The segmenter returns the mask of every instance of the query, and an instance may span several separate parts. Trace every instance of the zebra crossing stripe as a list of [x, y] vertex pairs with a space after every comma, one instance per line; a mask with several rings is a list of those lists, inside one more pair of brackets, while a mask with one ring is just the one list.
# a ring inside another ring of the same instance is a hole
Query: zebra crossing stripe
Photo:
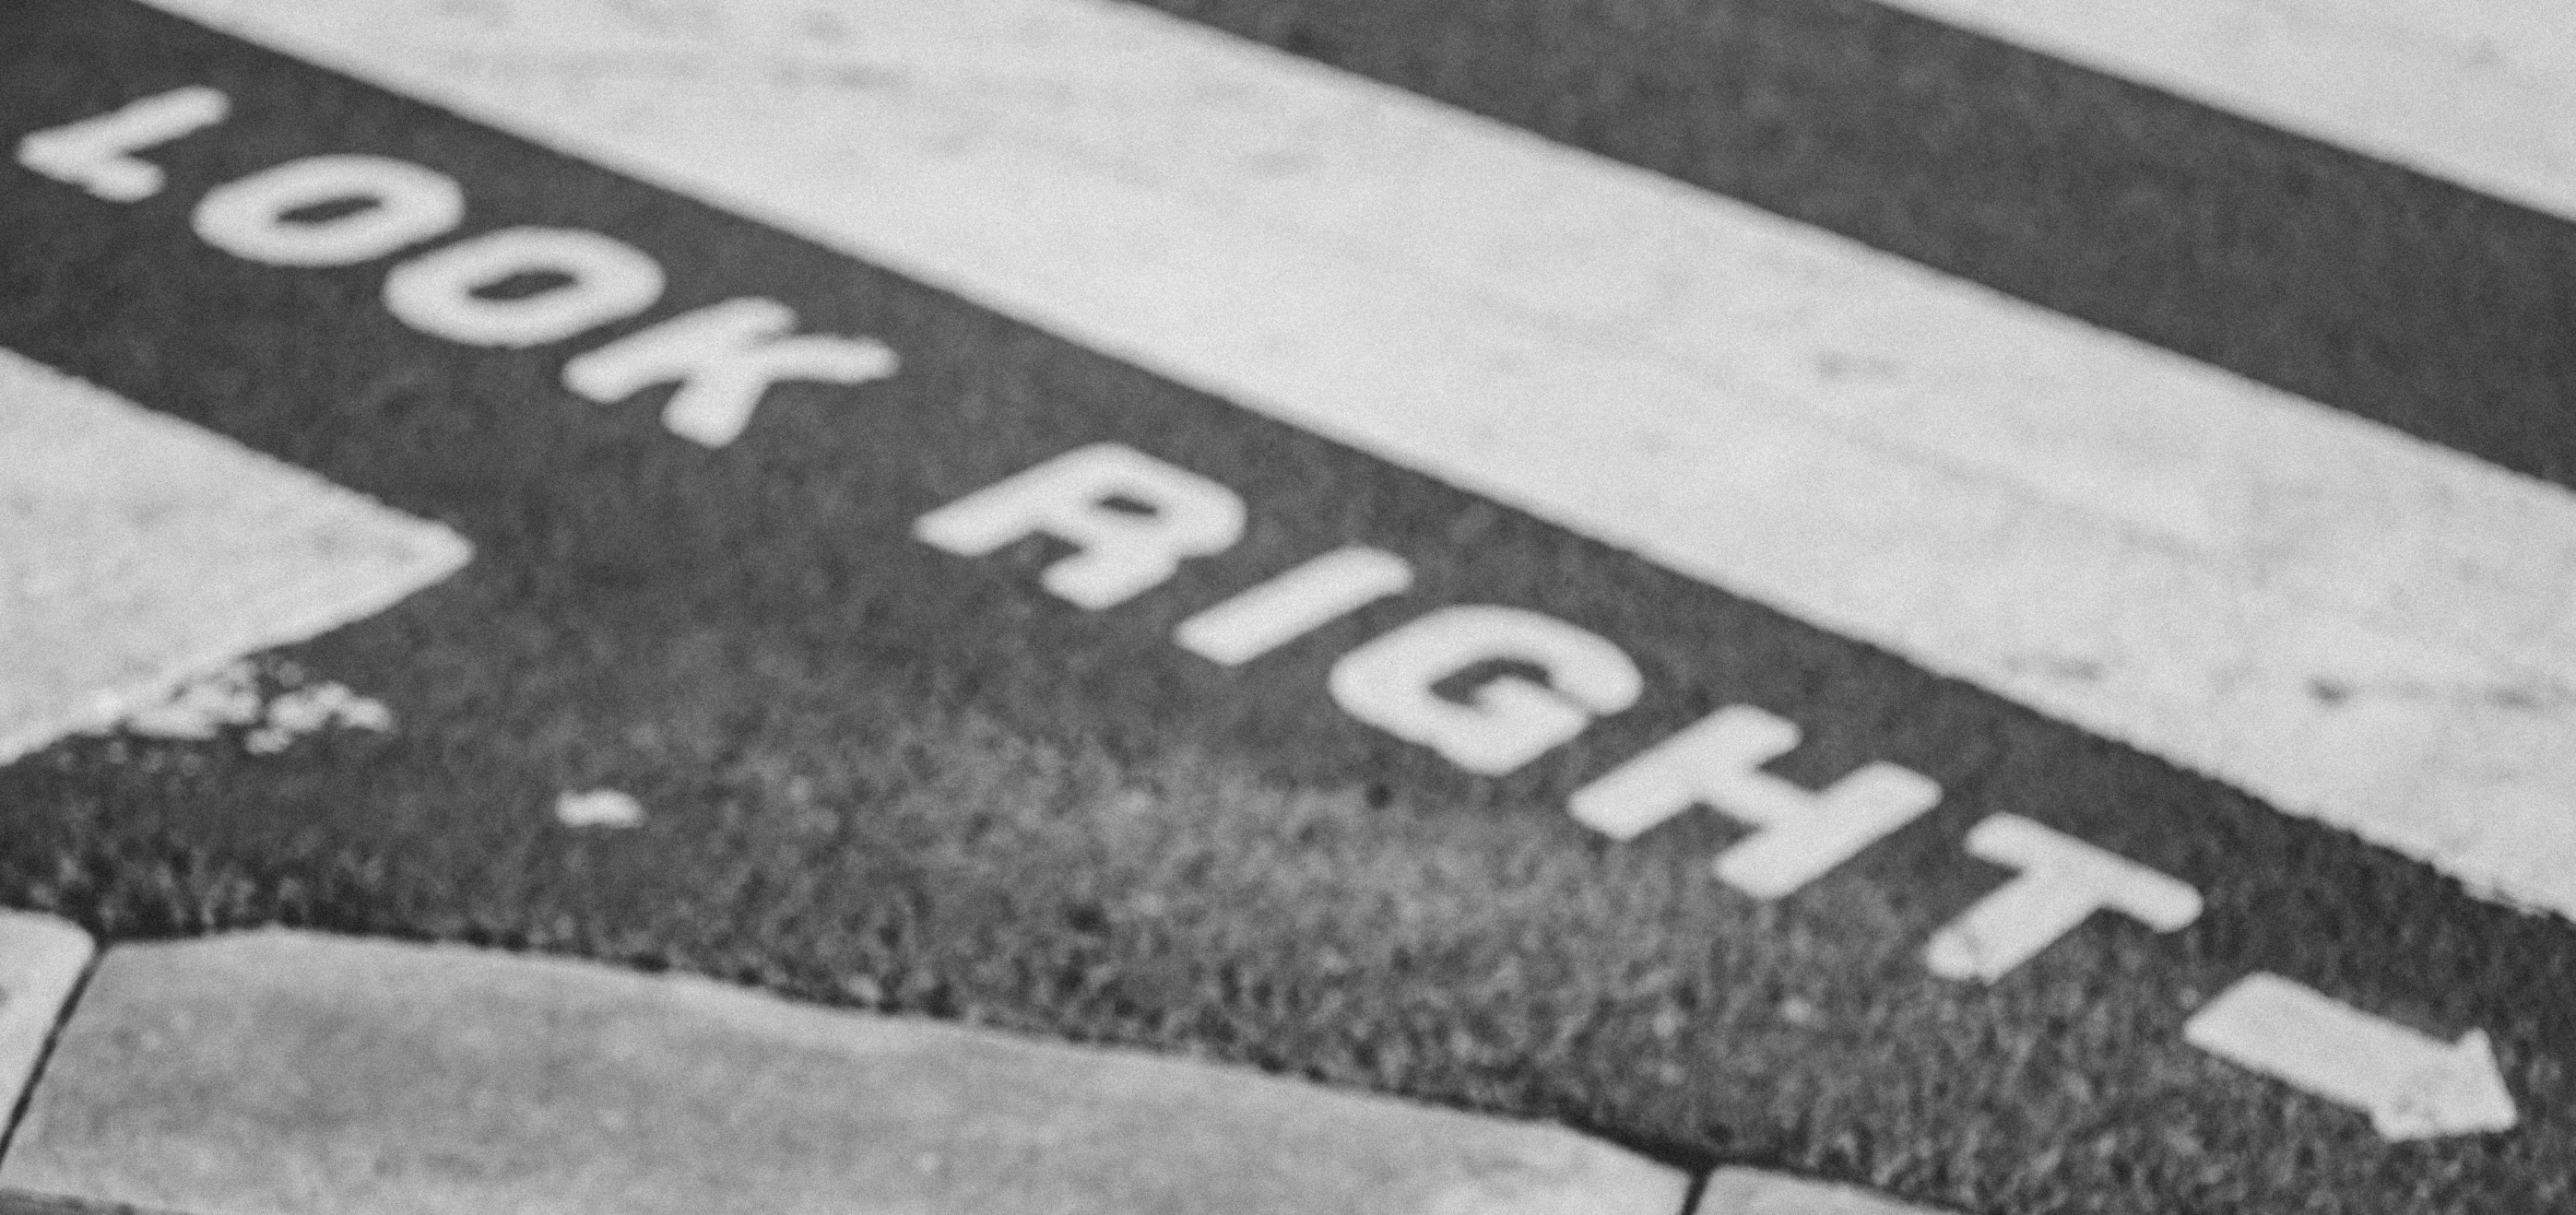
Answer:
[[816, 34], [800, 5], [764, 0], [690, 22], [643, 22], [612, 6], [544, 6], [496, 20], [402, 0], [158, 0], [164, 6], [913, 274], [1240, 403], [1469, 488], [2197, 770], [2424, 860], [2494, 896], [2576, 913], [2576, 758], [2556, 744], [2576, 722], [2576, 625], [2563, 610], [2576, 566], [2576, 495], [1745, 206], [1210, 31], [1093, 0], [870, 3], [837, 10], [848, 39]]
[[470, 556], [467, 542], [443, 526], [406, 516], [206, 431], [147, 409], [6, 350], [0, 350], [0, 447], [10, 458], [0, 477], [0, 763], [76, 731], [105, 726], [159, 699], [184, 679], [258, 650], [297, 642], [375, 613], [457, 570]]
[[2576, 8], [2550, 0], [2190, 0], [2152, 5], [2094, 0], [1887, 0], [1894, 5], [2105, 70], [2419, 170], [2561, 217], [2576, 218], [2576, 129], [2564, 117], [2576, 109]]

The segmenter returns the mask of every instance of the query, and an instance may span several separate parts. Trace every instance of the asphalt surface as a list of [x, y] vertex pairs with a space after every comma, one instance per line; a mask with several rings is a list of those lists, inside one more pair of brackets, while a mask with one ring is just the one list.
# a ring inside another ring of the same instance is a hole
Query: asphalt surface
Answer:
[[[280, 923], [571, 954], [732, 979], [797, 996], [1202, 1055], [1473, 1109], [1562, 1120], [1675, 1163], [1776, 1165], [1974, 1211], [2547, 1211], [2576, 1201], [2575, 926], [2474, 899], [2434, 870], [1781, 614], [808, 243], [121, 0], [27, 0], [0, 17], [0, 115], [11, 138], [185, 84], [214, 84], [234, 102], [224, 127], [156, 151], [167, 191], [124, 206], [0, 165], [0, 344], [460, 531], [477, 549], [469, 569], [391, 611], [276, 656], [391, 705], [397, 730], [328, 732], [265, 756], [240, 739], [74, 738], [0, 771], [0, 898], [127, 940]], [[2576, 231], [2561, 223], [1992, 43], [1860, 4], [1162, 5], [1790, 214], [2559, 483], [2576, 485], [2576, 435], [2562, 415], [2576, 372]], [[615, 333], [739, 295], [783, 300], [810, 331], [872, 335], [902, 355], [900, 374], [859, 388], [779, 387], [743, 440], [712, 452], [664, 432], [652, 400], [602, 407], [561, 387], [564, 349], [469, 350], [405, 328], [378, 302], [383, 270], [258, 267], [205, 245], [187, 215], [208, 186], [326, 150], [403, 157], [465, 184], [469, 234], [518, 223], [593, 228], [648, 251], [672, 284], [660, 306]], [[1638, 705], [1504, 778], [1477, 777], [1345, 716], [1326, 692], [1334, 658], [1432, 606], [1525, 606], [1615, 640], [1646, 677]], [[1804, 732], [1772, 771], [1813, 788], [1881, 760], [1939, 781], [1940, 806], [1793, 897], [1761, 903], [1708, 880], [1707, 857], [1741, 831], [1708, 813], [1614, 844], [1565, 815], [1572, 790], [1725, 704], [1760, 705]], [[1050, 541], [964, 558], [914, 539], [921, 514], [1066, 451], [1112, 441], [1226, 484], [1249, 505], [1243, 541], [1125, 604], [1087, 612], [1043, 590]], [[2388, 1143], [2360, 1116], [2192, 1050], [2181, 1025], [2210, 996], [2263, 969], [2446, 1040], [2485, 1029], [2523, 1118], [2512, 1134]], [[1992, 987], [1940, 979], [1919, 960], [1928, 936], [2009, 876], [1962, 852], [1968, 829], [1996, 813], [2026, 817], [2191, 883], [2207, 908], [2176, 934], [2100, 916]], [[1181, 619], [1304, 559], [1356, 542], [1403, 556], [1415, 584], [1240, 669], [1199, 661], [1170, 642]], [[629, 832], [569, 830], [550, 811], [565, 790], [622, 789], [649, 810]]]

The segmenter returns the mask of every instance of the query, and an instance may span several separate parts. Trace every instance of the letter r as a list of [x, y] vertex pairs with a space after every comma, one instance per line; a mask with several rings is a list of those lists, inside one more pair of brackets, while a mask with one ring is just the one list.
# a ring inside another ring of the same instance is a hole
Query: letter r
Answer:
[[1043, 534], [1076, 546], [1080, 551], [1047, 567], [1040, 580], [1052, 594], [1095, 611], [1123, 602], [1171, 578], [1182, 560], [1223, 551], [1241, 537], [1247, 512], [1239, 496], [1221, 484], [1115, 443], [1100, 443], [1070, 451], [922, 516], [913, 531], [925, 543], [962, 556], [983, 556], [1029, 536]]

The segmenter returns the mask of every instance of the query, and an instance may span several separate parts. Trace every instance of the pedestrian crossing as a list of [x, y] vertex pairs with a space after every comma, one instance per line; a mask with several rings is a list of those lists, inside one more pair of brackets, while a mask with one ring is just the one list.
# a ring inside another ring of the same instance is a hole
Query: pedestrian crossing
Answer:
[[2517, 904], [2576, 913], [2576, 755], [2554, 743], [2576, 728], [2576, 494], [1706, 192], [1193, 25], [1101, 0], [988, 0], [932, 6], [887, 1], [835, 10], [849, 38], [819, 40], [785, 0], [660, 22], [612, 5], [566, 5], [496, 21], [433, 5], [171, 0], [165, 5], [907, 272], [1307, 429], [1350, 442], [2254, 792], [2275, 806], [2353, 830]]
[[[1458, 6], [1447, 0], [647, 0], [39, 0], [0, 104], [15, 157], [0, 292], [0, 504], [0, 764], [122, 719], [124, 736], [0, 771], [0, 796], [39, 807], [0, 868], [24, 905], [180, 933], [303, 916], [732, 975], [789, 995], [1244, 1058], [1399, 1094], [1548, 1119], [1581, 1102], [1604, 1134], [1987, 1211], [2116, 1192], [2220, 1210], [2410, 1194], [2470, 1210], [2563, 1197], [2565, 1028], [2542, 999], [2576, 960], [2576, 530], [2576, 231], [2551, 195], [2554, 10], [2198, 1], [2154, 11], [1983, 0]], [[256, 731], [217, 752], [199, 700], [236, 725], [360, 705], [373, 740]], [[354, 630], [312, 666], [272, 653], [409, 601], [398, 628]], [[1692, 53], [1758, 43], [1691, 92]]]

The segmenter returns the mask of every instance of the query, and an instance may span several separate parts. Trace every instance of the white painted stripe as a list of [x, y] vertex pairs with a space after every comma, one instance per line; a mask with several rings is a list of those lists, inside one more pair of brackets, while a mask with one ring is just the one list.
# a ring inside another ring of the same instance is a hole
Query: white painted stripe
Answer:
[[824, 18], [790, 0], [749, 0], [678, 23], [605, 2], [454, 7], [419, 0], [162, 0], [158, 2], [924, 278], [1153, 369], [1532, 511], [2407, 851], [2493, 893], [2576, 913], [2576, 615], [2576, 496], [1761, 212], [1201, 28], [1098, 0], [852, 0]]
[[2561, 0], [2022, 0], [1883, 0], [1907, 9], [2407, 166], [2561, 217], [2576, 218], [2576, 5]]
[[184, 679], [256, 651], [303, 640], [378, 611], [462, 566], [470, 553], [466, 542], [443, 526], [417, 521], [192, 425], [151, 411], [5, 350], [0, 354], [0, 550], [0, 763], [77, 730], [103, 726], [160, 701]]

